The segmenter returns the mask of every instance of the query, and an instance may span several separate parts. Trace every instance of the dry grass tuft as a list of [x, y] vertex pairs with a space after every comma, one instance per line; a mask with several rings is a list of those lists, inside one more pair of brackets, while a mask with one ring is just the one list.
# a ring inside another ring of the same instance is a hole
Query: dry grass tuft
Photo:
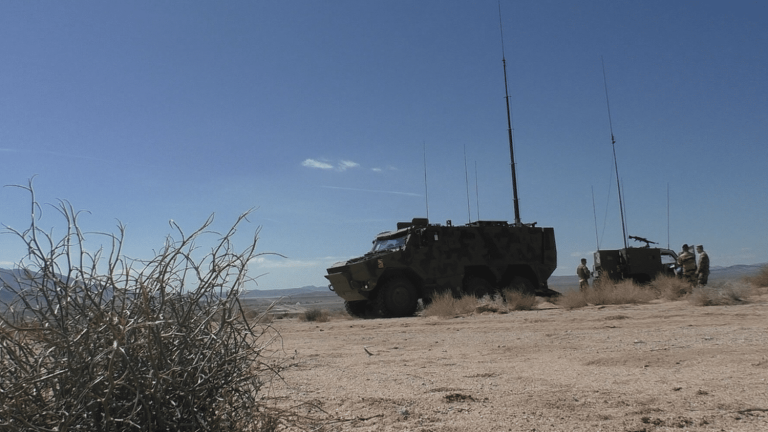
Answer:
[[459, 298], [454, 297], [450, 292], [444, 292], [436, 295], [421, 313], [421, 316], [432, 316], [451, 317], [465, 315], [473, 313], [480, 313], [489, 312], [503, 314], [509, 313], [511, 311], [531, 310], [538, 304], [535, 296], [528, 294], [524, 294], [516, 290], [510, 289], [506, 289], [502, 295], [497, 294], [492, 296], [487, 295], [479, 299], [470, 295], [466, 295]]
[[474, 313], [479, 313], [488, 312], [504, 314], [508, 313], [508, 309], [503, 298], [499, 294], [492, 296], [487, 295], [477, 300], [477, 302]]
[[706, 287], [696, 287], [688, 298], [689, 302], [693, 305], [700, 306], [714, 306], [743, 304], [748, 302], [748, 298], [752, 295], [752, 288], [746, 284], [729, 282], [718, 286]]
[[768, 287], [768, 265], [762, 266], [759, 272], [756, 276], [744, 278], [746, 282], [756, 287]]
[[556, 304], [568, 310], [570, 310], [585, 307], [588, 305], [585, 294], [577, 290], [572, 290], [564, 293], [560, 296], [554, 300], [555, 304]]
[[690, 283], [679, 277], [660, 274], [652, 281], [650, 285], [658, 294], [660, 298], [671, 301], [677, 300], [690, 294], [693, 288]]
[[635, 304], [648, 303], [656, 298], [655, 290], [638, 285], [630, 280], [624, 280], [614, 283], [606, 281], [595, 286], [585, 292], [585, 298], [588, 303], [596, 305], [606, 305]]
[[326, 322], [330, 321], [330, 315], [328, 311], [317, 308], [309, 308], [304, 313], [299, 315], [299, 320], [307, 322]]
[[657, 297], [656, 293], [652, 288], [640, 286], [629, 280], [619, 281], [620, 282], [608, 281], [601, 281], [594, 284], [594, 286], [584, 292], [574, 290], [565, 293], [555, 300], [557, 304], [566, 309], [574, 309], [590, 305], [608, 305], [631, 304], [638, 304], [650, 302]]
[[532, 310], [537, 305], [537, 301], [534, 295], [523, 293], [517, 290], [509, 289], [503, 290], [503, 297], [509, 310], [517, 311], [522, 310]]
[[451, 292], [444, 292], [438, 294], [433, 297], [431, 302], [425, 307], [422, 316], [427, 316], [450, 317], [468, 314], [474, 311], [477, 305], [477, 299], [472, 296], [465, 296], [455, 299]]

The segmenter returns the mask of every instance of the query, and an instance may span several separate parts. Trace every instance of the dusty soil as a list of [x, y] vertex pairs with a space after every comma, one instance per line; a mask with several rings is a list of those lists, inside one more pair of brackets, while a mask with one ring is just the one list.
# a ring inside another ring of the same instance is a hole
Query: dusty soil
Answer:
[[285, 384], [273, 389], [273, 395], [292, 402], [318, 402], [327, 414], [324, 431], [655, 431], [674, 430], [717, 431], [768, 431], [768, 290], [762, 289], [745, 305], [700, 307], [683, 301], [659, 301], [644, 305], [604, 306], [567, 311], [545, 302], [537, 310], [498, 314], [488, 313], [452, 318], [423, 317], [365, 320], [336, 318], [327, 323], [302, 322], [294, 318], [277, 320], [273, 324], [282, 335], [285, 352], [296, 356], [297, 366], [284, 372]]

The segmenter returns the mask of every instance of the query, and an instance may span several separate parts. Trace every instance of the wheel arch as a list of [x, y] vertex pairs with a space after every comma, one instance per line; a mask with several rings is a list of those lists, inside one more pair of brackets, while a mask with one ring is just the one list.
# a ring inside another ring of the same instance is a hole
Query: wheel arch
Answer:
[[538, 277], [535, 271], [529, 265], [509, 265], [502, 276], [499, 285], [501, 287], [509, 286], [516, 277], [523, 277], [531, 281], [534, 287], [537, 288], [541, 285]]
[[413, 285], [416, 290], [417, 298], [424, 298], [424, 286], [422, 278], [418, 276], [415, 272], [409, 269], [391, 269], [382, 274], [377, 281], [375, 293], [377, 297], [378, 294], [385, 285], [391, 280], [401, 277], [408, 279]]
[[463, 280], [462, 278], [463, 286], [470, 279], [474, 277], [479, 277], [488, 281], [492, 286], [497, 287], [497, 277], [491, 269], [487, 266], [467, 266], [464, 270]]

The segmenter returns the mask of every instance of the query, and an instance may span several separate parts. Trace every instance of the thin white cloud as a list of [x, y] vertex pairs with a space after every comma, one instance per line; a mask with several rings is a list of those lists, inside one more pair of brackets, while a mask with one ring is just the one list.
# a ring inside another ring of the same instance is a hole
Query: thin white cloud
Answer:
[[395, 171], [399, 170], [395, 167], [390, 165], [383, 168], [379, 167], [372, 168], [372, 171], [376, 172], [391, 171]]
[[348, 160], [341, 160], [337, 162], [335, 166], [330, 162], [308, 158], [302, 162], [302, 166], [313, 168], [323, 169], [327, 170], [334, 169], [337, 171], [341, 172], [345, 171], [349, 169], [356, 168], [360, 166], [360, 164], [356, 162]]
[[345, 190], [362, 192], [379, 193], [402, 195], [408, 196], [421, 197], [422, 195], [414, 193], [395, 191], [376, 190], [372, 190], [353, 188], [344, 187], [328, 186], [320, 186], [322, 187], [330, 189]]
[[318, 161], [313, 159], [307, 159], [302, 162], [302, 166], [313, 168], [324, 169], [331, 169], [334, 167], [333, 166], [325, 162]]
[[347, 169], [352, 168], [359, 167], [359, 164], [355, 162], [346, 160], [343, 160], [339, 162], [338, 167], [339, 171], [344, 171]]
[[275, 269], [298, 268], [318, 267], [321, 263], [315, 260], [309, 260], [305, 261], [288, 259], [271, 258], [263, 256], [253, 258], [249, 263], [257, 268], [264, 269]]

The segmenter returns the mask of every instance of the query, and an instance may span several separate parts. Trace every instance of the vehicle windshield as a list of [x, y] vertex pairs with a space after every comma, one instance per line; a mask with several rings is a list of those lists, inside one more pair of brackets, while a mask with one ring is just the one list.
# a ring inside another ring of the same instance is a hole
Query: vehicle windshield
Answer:
[[675, 252], [667, 251], [662, 251], [661, 256], [661, 261], [663, 265], [672, 266], [676, 265], [677, 258], [674, 253]]
[[375, 240], [371, 252], [377, 252], [386, 250], [397, 249], [404, 247], [407, 239], [407, 235], [405, 235], [395, 238], [380, 238]]

